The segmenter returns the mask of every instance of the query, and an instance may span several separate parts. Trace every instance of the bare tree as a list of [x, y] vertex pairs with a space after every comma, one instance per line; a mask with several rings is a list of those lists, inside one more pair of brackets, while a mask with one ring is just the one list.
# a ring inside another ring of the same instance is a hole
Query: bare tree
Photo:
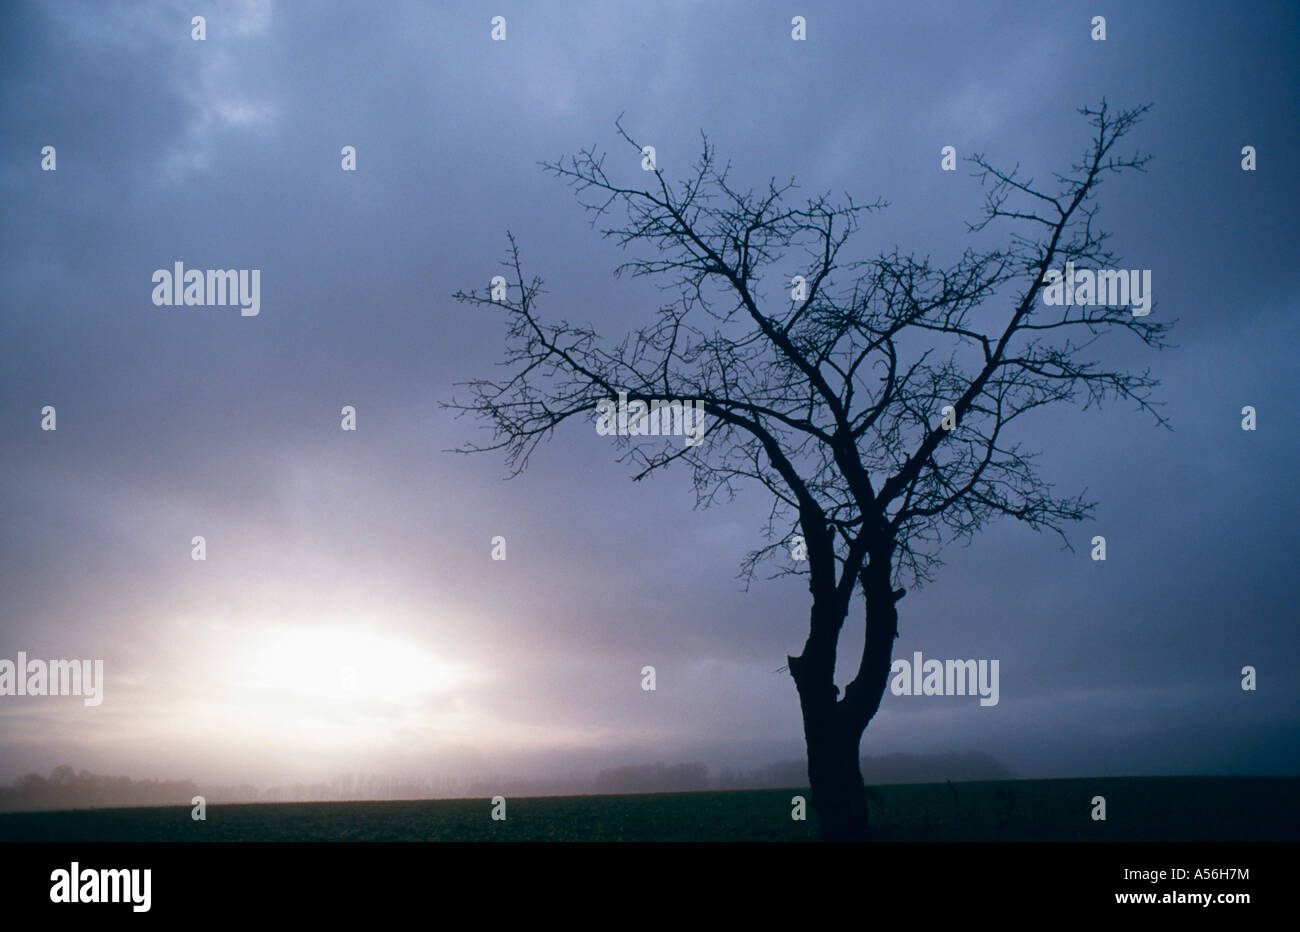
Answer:
[[[1118, 154], [1114, 148], [1148, 108], [1113, 111], [1105, 103], [1080, 110], [1094, 131], [1085, 157], [1045, 187], [976, 156], [970, 159], [987, 195], [983, 216], [969, 231], [1006, 224], [1005, 248], [966, 251], [948, 267], [895, 250], [860, 262], [841, 255], [863, 216], [885, 206], [817, 196], [793, 203], [794, 181], [741, 192], [707, 140], [689, 178], [673, 186], [655, 169], [645, 189], [616, 182], [594, 148], [542, 167], [572, 185], [580, 201], [622, 247], [647, 247], [616, 271], [658, 278], [672, 299], [645, 325], [610, 345], [587, 326], [543, 321], [536, 309], [542, 279], [525, 277], [514, 237], [510, 236], [508, 293], [457, 292], [458, 300], [503, 309], [509, 320], [504, 378], [462, 382], [470, 397], [447, 406], [485, 418], [493, 439], [461, 451], [504, 450], [513, 475], [524, 469], [533, 449], [566, 419], [589, 416], [599, 403], [625, 391], [629, 406], [669, 397], [701, 401], [711, 426], [699, 445], [617, 438], [637, 480], [678, 461], [691, 466], [699, 504], [727, 500], [741, 482], [760, 482], [773, 497], [765, 545], [746, 556], [745, 578], [798, 534], [806, 547], [806, 567], [785, 562], [781, 572], [806, 573], [813, 603], [803, 653], [787, 660], [801, 702], [813, 803], [826, 839], [866, 838], [869, 822], [858, 756], [861, 739], [887, 688], [903, 586], [930, 581], [941, 549], [1004, 515], [1055, 533], [1090, 514], [1092, 502], [1056, 495], [1008, 428], [1025, 413], [1052, 403], [1127, 400], [1165, 424], [1149, 397], [1157, 381], [1084, 357], [1108, 333], [1126, 330], [1151, 347], [1164, 347], [1167, 327], [1116, 304], [1049, 306], [1042, 299], [1048, 273], [1072, 261], [1077, 268], [1114, 268], [1105, 235], [1095, 224], [1094, 192], [1109, 173], [1144, 168], [1148, 156]], [[865, 602], [865, 643], [856, 674], [841, 693], [834, 680], [837, 645], [856, 592]], [[780, 283], [776, 298], [760, 293], [765, 276]], [[639, 155], [641, 146], [616, 122], [618, 133]]]

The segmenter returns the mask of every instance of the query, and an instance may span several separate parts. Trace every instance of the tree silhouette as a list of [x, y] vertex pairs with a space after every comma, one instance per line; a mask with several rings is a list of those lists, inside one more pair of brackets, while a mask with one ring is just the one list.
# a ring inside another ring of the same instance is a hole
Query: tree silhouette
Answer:
[[[742, 482], [759, 482], [772, 496], [766, 544], [745, 557], [745, 578], [797, 534], [803, 538], [807, 562], [778, 571], [806, 573], [812, 600], [806, 643], [788, 663], [801, 703], [813, 804], [825, 839], [863, 839], [869, 828], [858, 746], [887, 686], [903, 588], [931, 580], [944, 545], [970, 536], [998, 516], [1059, 533], [1094, 507], [1080, 496], [1057, 496], [1008, 429], [1022, 414], [1050, 404], [1127, 400], [1168, 426], [1149, 398], [1155, 379], [1110, 368], [1085, 354], [1109, 333], [1123, 330], [1160, 349], [1168, 327], [1119, 306], [1048, 306], [1042, 299], [1049, 269], [1115, 267], [1096, 220], [1095, 192], [1107, 174], [1144, 167], [1148, 157], [1114, 151], [1148, 107], [1114, 111], [1105, 104], [1080, 110], [1092, 128], [1090, 148], [1049, 190], [978, 155], [969, 158], [986, 193], [985, 211], [970, 232], [1006, 225], [1004, 248], [966, 251], [950, 266], [894, 250], [864, 261], [841, 258], [862, 217], [885, 206], [817, 196], [793, 204], [794, 181], [743, 191], [734, 188], [708, 140], [690, 176], [674, 186], [655, 168], [645, 189], [618, 183], [594, 148], [542, 167], [572, 185], [579, 200], [632, 257], [615, 272], [658, 278], [673, 298], [644, 326], [609, 344], [587, 326], [543, 321], [536, 309], [542, 279], [525, 277], [516, 240], [509, 234], [508, 294], [458, 291], [457, 300], [500, 308], [508, 318], [504, 378], [459, 383], [470, 395], [446, 406], [485, 418], [493, 438], [459, 452], [504, 451], [512, 476], [526, 467], [531, 452], [562, 423], [625, 391], [629, 404], [667, 398], [701, 400], [710, 428], [699, 445], [615, 438], [638, 479], [678, 462], [691, 466], [699, 505], [726, 500]], [[837, 645], [856, 592], [865, 604], [865, 644], [855, 675], [841, 693], [834, 680]], [[616, 122], [617, 133], [640, 155], [641, 145]], [[761, 285], [779, 281], [778, 296], [763, 296]]]

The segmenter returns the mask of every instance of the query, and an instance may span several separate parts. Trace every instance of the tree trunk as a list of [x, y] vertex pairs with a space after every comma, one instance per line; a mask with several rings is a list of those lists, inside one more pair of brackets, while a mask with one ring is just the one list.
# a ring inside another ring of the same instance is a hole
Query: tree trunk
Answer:
[[812, 802], [820, 821], [820, 837], [825, 841], [866, 841], [869, 836], [869, 821], [864, 784], [860, 771], [859, 752], [861, 734], [833, 723], [825, 733], [809, 734], [807, 742]]
[[844, 705], [837, 701], [838, 691], [833, 682], [834, 655], [828, 656], [811, 641], [801, 656], [789, 658], [789, 666], [799, 692], [804, 725], [812, 806], [819, 816], [821, 839], [831, 841], [859, 841], [868, 838], [869, 826], [865, 793], [858, 756], [862, 729], [854, 730], [846, 715]]
[[896, 603], [904, 592], [890, 589], [888, 553], [882, 553], [862, 574], [863, 594], [867, 602], [866, 634], [863, 653], [856, 678], [846, 687], [842, 700], [834, 683], [835, 656], [840, 624], [824, 612], [825, 601], [815, 600], [811, 633], [801, 656], [789, 658], [789, 667], [799, 693], [807, 748], [812, 805], [819, 817], [823, 841], [865, 841], [869, 836], [869, 819], [859, 757], [862, 734], [878, 709], [888, 682], [894, 638], [898, 635]]

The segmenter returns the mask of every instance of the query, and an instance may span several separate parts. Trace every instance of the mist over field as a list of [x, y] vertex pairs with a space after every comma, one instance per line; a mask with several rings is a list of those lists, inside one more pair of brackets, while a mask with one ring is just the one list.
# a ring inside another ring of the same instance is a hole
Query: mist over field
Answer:
[[[271, 786], [199, 784], [191, 780], [171, 781], [141, 780], [78, 772], [64, 764], [46, 775], [27, 774], [9, 786], [0, 786], [0, 812], [147, 806], [174, 806], [188, 803], [197, 794], [213, 804], [300, 801], [395, 800], [490, 797], [503, 792], [513, 797], [589, 794], [657, 793], [799, 787], [807, 780], [806, 760], [792, 758], [747, 771], [728, 767], [714, 774], [702, 762], [633, 764], [603, 769], [593, 776], [577, 772], [549, 778], [506, 773], [459, 779], [439, 775], [405, 779], [385, 774], [345, 773], [322, 782]], [[980, 752], [925, 755], [894, 754], [862, 759], [862, 771], [867, 782], [888, 784], [1009, 779], [1012, 775], [992, 757]]]

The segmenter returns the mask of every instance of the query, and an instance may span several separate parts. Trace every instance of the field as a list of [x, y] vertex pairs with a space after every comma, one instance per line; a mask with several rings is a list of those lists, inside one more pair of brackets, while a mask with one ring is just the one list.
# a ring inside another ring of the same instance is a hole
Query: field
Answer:
[[[506, 821], [492, 821], [488, 799], [209, 805], [206, 821], [192, 821], [189, 806], [0, 814], [0, 841], [124, 842], [139, 841], [807, 841], [816, 838], [816, 815], [809, 809], [807, 822], [791, 820], [791, 797], [808, 791], [790, 789], [605, 796], [509, 798]], [[1300, 778], [1218, 777], [1172, 778], [1101, 778], [880, 786], [870, 789], [872, 821], [883, 841], [1300, 841]], [[1105, 796], [1107, 820], [1093, 821], [1091, 799]]]

